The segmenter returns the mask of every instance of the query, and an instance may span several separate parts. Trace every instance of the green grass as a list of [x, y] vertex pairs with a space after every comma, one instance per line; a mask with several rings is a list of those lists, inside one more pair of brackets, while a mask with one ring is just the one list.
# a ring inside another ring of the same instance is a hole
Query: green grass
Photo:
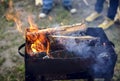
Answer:
[[6, 59], [2, 57], [2, 59], [0, 55], [0, 57], [0, 67], [1, 67], [3, 63], [4, 63]]
[[24, 65], [22, 64], [17, 64], [17, 65], [11, 68], [5, 68], [4, 70], [5, 72], [1, 75], [0, 76], [0, 81], [24, 81], [25, 80], [24, 77], [24, 71], [25, 73], [24, 69]]

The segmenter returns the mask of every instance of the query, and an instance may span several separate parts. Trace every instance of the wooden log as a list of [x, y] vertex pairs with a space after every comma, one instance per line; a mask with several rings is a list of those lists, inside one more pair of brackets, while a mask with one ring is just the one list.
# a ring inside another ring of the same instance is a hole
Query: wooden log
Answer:
[[73, 48], [72, 47], [72, 46], [75, 47], [73, 46], [78, 47], [76, 46], [82, 47], [81, 44], [82, 46], [84, 42], [84, 45], [88, 45], [95, 46], [98, 41], [99, 43], [99, 38], [98, 37], [88, 36], [61, 36], [55, 35], [51, 35], [48, 37], [50, 42], [50, 47], [52, 51], [61, 50], [65, 50], [66, 46]]
[[87, 28], [86, 28], [85, 24], [79, 23], [77, 24], [69, 25], [58, 27], [50, 28], [38, 30], [34, 29], [33, 30], [31, 33], [31, 29], [26, 29], [26, 35], [33, 34], [37, 34], [38, 32], [38, 34], [42, 33], [47, 34], [59, 34], [63, 35], [71, 33], [78, 31], [86, 31]]
[[56, 38], [62, 38], [69, 39], [73, 39], [86, 40], [96, 40], [97, 38], [98, 37], [88, 36], [62, 36], [54, 35], [50, 35], [51, 37]]
[[[70, 58], [74, 57], [72, 58], [79, 56], [78, 54], [80, 53], [78, 51], [85, 49], [86, 49], [87, 45], [93, 41], [95, 44], [97, 39], [98, 41], [98, 38], [90, 36], [81, 36], [77, 37], [69, 36], [61, 36], [51, 35], [49, 36], [50, 48], [49, 46], [50, 50], [48, 54], [47, 55], [47, 50], [46, 52], [44, 51], [46, 53], [47, 57], [43, 57], [44, 59], [47, 58]], [[42, 53], [37, 52], [39, 53], [35, 53], [35, 55], [40, 54]], [[73, 50], [71, 50], [72, 47]], [[88, 51], [88, 50], [89, 49], [85, 50]], [[40, 57], [42, 56], [40, 55], [39, 55]], [[79, 50], [78, 48], [79, 46]], [[69, 48], [71, 49], [68, 49]]]
[[[53, 35], [49, 35], [49, 36], [47, 40], [47, 41], [44, 42], [40, 41], [40, 45], [41, 43], [45, 44], [43, 43], [48, 43], [49, 41], [50, 45], [50, 48], [48, 44], [46, 45], [48, 46], [44, 46], [50, 49], [47, 51], [48, 50], [44, 51], [44, 49], [43, 52], [45, 52], [48, 57], [46, 58], [50, 57], [51, 58], [68, 58], [75, 57], [79, 54], [71, 52], [70, 52], [68, 48], [67, 50], [68, 46], [70, 49], [74, 47], [74, 49], [78, 48], [78, 47], [82, 49], [78, 49], [76, 50], [79, 51], [83, 49], [83, 47], [84, 49], [85, 47], [85, 43], [86, 45], [90, 43], [91, 43], [92, 40], [95, 44], [97, 39], [98, 41], [98, 38], [97, 37], [87, 36], [78, 36], [80, 37], [74, 36], [63, 36]], [[31, 44], [27, 41], [27, 44], [28, 47], [25, 47], [28, 49], [26, 51], [32, 56], [34, 52], [32, 52], [31, 48], [28, 48], [32, 46], [28, 46], [29, 45]], [[36, 51], [35, 55], [39, 54], [39, 52], [37, 53]], [[31, 50], [31, 52], [28, 51]], [[84, 42], [84, 46], [83, 44]], [[39, 46], [39, 43], [38, 44]]]
[[[32, 44], [39, 43], [37, 44], [38, 46], [39, 44], [40, 41], [40, 45], [41, 43], [45, 46], [45, 50], [44, 52], [46, 51], [47, 54], [50, 54], [47, 52], [50, 52], [51, 49], [53, 51], [61, 50], [65, 50], [64, 42], [62, 45], [62, 43], [58, 43], [61, 41], [65, 39], [68, 39], [64, 41], [67, 42], [67, 41], [72, 39], [76, 41], [73, 42], [77, 43], [81, 42], [78, 40], [96, 40], [97, 38], [90, 36], [78, 36], [80, 37], [76, 36], [65, 36], [66, 34], [71, 33], [75, 33], [76, 31], [83, 32], [81, 31], [86, 31], [87, 27], [86, 29], [85, 24], [81, 24], [81, 23], [79, 24], [71, 25], [67, 26], [63, 26], [59, 28], [49, 28], [40, 30], [36, 29], [33, 28], [32, 30], [28, 29], [26, 31], [26, 42], [27, 44], [25, 45], [30, 47], [30, 48], [26, 47], [27, 49], [25, 50], [29, 53], [30, 53], [34, 52], [31, 50], [31, 46]], [[57, 37], [58, 38], [60, 38], [59, 42], [58, 40]], [[59, 36], [59, 34], [61, 35], [63, 36]], [[38, 39], [39, 41], [38, 43], [37, 41]], [[28, 51], [30, 50], [32, 51], [30, 52]], [[47, 50], [49, 48], [50, 50]], [[49, 43], [51, 44], [47, 44], [48, 43]], [[48, 46], [50, 45], [50, 47]], [[32, 55], [34, 54], [30, 54]]]

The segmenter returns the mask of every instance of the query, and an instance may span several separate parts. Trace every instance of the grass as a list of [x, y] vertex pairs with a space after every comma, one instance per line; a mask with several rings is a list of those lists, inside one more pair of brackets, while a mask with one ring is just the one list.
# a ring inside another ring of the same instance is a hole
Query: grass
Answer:
[[2, 65], [5, 61], [6, 59], [2, 57], [2, 59], [0, 55], [0, 57], [0, 66], [2, 66]]
[[[0, 44], [1, 42], [0, 47], [0, 81], [24, 81], [24, 65], [23, 61], [19, 61], [24, 59], [20, 59], [19, 55], [18, 57], [17, 49], [14, 47], [17, 47], [24, 42], [24, 40], [22, 36], [17, 32], [9, 32], [7, 31], [12, 31], [17, 30], [14, 27], [14, 22], [10, 21], [7, 21], [5, 17], [5, 12], [6, 8], [4, 7], [5, 6], [0, 4]], [[6, 67], [4, 66], [3, 68], [3, 65], [6, 60], [7, 59], [11, 59], [12, 61], [16, 66]], [[5, 58], [7, 57], [3, 57], [8, 54], [9, 54], [12, 57]]]
[[4, 70], [5, 72], [1, 75], [0, 76], [0, 81], [24, 81], [25, 80], [24, 77], [24, 71], [25, 73], [24, 69], [24, 65], [22, 64], [16, 64], [18, 65], [11, 68], [5, 68]]

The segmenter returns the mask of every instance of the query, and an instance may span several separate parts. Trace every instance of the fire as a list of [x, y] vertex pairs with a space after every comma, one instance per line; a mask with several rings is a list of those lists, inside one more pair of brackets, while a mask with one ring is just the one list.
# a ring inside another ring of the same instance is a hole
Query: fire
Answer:
[[[46, 52], [47, 56], [49, 53], [50, 47], [50, 43], [45, 32], [41, 32], [41, 30], [39, 30], [37, 25], [33, 22], [33, 20], [31, 16], [28, 17], [28, 22], [30, 26], [28, 27], [30, 28], [26, 29], [26, 40], [29, 41], [29, 45], [27, 47], [29, 52], [27, 53], [30, 53], [30, 56], [34, 56], [32, 55], [35, 54], [42, 52]], [[17, 27], [16, 27], [18, 31], [22, 33], [24, 36], [25, 34], [25, 33], [22, 28], [23, 27], [23, 23], [21, 22], [19, 10], [18, 12], [13, 6], [13, 1], [11, 0], [9, 2], [9, 7], [6, 13], [6, 19], [9, 21], [14, 21], [15, 22]]]
[[36, 24], [33, 24], [35, 23], [31, 20], [33, 19], [29, 17], [28, 19], [30, 26], [30, 28], [26, 31], [27, 35], [26, 36], [26, 40], [29, 41], [30, 45], [31, 43], [30, 47], [34, 55], [35, 54], [43, 52], [46, 52], [47, 56], [49, 53], [50, 47], [50, 43], [48, 38], [45, 32], [39, 30]]
[[13, 7], [13, 0], [9, 0], [9, 6], [8, 10], [7, 10], [5, 15], [7, 20], [10, 21], [14, 21], [16, 23], [17, 29], [19, 32], [23, 33], [22, 27], [22, 23], [19, 17], [20, 17], [20, 15], [18, 11]]
[[45, 35], [41, 33], [42, 34], [38, 35], [37, 39], [33, 41], [33, 44], [31, 44], [31, 48], [34, 53], [42, 52], [46, 52], [48, 55], [49, 51], [49, 47], [50, 43], [49, 42], [45, 36]]
[[31, 15], [30, 17], [29, 15], [28, 20], [30, 27], [30, 31], [33, 32], [38, 32], [39, 28], [38, 30], [38, 26], [33, 22]]

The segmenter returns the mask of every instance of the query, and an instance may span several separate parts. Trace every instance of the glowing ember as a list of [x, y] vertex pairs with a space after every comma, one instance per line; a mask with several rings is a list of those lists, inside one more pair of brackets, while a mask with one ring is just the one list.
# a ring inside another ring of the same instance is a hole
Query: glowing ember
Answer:
[[46, 45], [47, 40], [46, 41], [44, 40], [45, 38], [43, 40], [39, 39], [35, 40], [35, 41], [32, 45], [31, 43], [31, 48], [33, 52], [37, 53], [38, 52], [44, 52], [48, 53], [49, 52], [49, 48], [48, 49], [47, 51], [47, 46], [48, 45], [49, 46], [49, 44], [48, 42], [47, 45]]
[[[36, 36], [35, 40], [30, 34], [28, 37], [28, 38], [32, 38], [33, 38], [33, 40], [31, 39], [29, 40], [32, 41], [31, 48], [34, 53], [46, 52], [48, 55], [49, 51], [49, 48], [50, 44], [47, 38], [46, 39], [46, 35], [42, 33], [37, 34], [37, 32], [35, 36]], [[32, 37], [29, 37], [30, 36], [31, 36]]]

